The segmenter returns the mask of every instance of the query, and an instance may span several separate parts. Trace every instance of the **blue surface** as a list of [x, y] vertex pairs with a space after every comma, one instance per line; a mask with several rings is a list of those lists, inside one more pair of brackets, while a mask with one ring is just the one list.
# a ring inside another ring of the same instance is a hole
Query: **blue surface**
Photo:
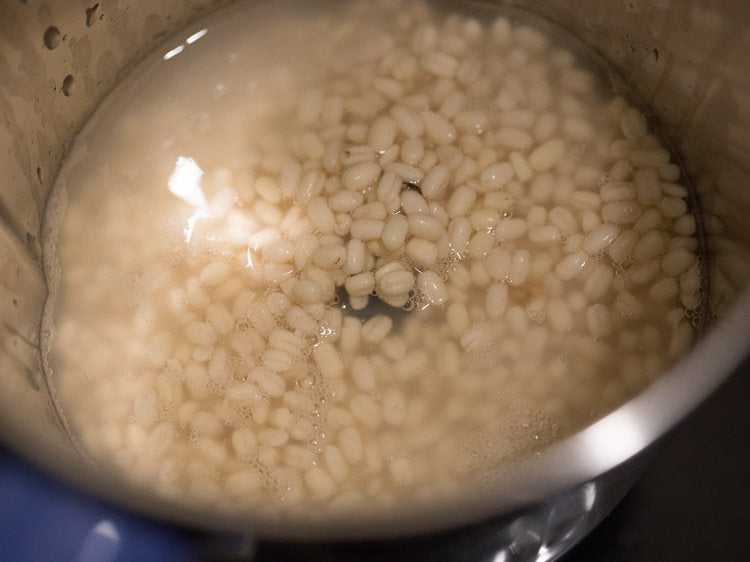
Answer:
[[0, 560], [17, 562], [30, 561], [122, 562], [175, 561], [190, 560], [190, 538], [185, 531], [129, 514], [43, 475], [35, 469], [0, 450]]

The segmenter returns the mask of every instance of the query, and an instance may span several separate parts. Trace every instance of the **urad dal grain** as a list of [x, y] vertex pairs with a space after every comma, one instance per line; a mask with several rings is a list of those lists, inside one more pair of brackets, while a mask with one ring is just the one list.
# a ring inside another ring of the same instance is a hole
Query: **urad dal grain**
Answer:
[[468, 493], [505, 466], [600, 417], [637, 392], [690, 346], [703, 301], [700, 245], [679, 168], [652, 133], [644, 113], [610, 91], [539, 23], [440, 12], [421, 1], [376, 0], [302, 6], [285, 1], [236, 8], [175, 57], [152, 63], [160, 78], [136, 75], [108, 100], [85, 130], [56, 188], [57, 200], [69, 199], [64, 218], [48, 212], [53, 229], [46, 267], [55, 284], [47, 307], [51, 372], [69, 422], [85, 449], [101, 464], [171, 500], [290, 518], [406, 508]]

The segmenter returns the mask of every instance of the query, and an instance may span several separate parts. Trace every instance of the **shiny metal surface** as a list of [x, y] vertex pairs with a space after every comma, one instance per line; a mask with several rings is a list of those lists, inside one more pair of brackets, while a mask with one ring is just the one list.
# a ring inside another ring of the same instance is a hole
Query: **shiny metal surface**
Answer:
[[[235, 528], [257, 527], [260, 532], [277, 536], [328, 537], [405, 534], [468, 522], [535, 504], [566, 490], [605, 489], [613, 484], [603, 474], [635, 456], [676, 423], [718, 386], [750, 349], [750, 230], [745, 226], [750, 207], [750, 6], [744, 1], [711, 0], [688, 4], [675, 0], [634, 0], [630, 2], [509, 1], [505, 4], [533, 9], [577, 35], [616, 67], [673, 142], [695, 184], [710, 255], [711, 308], [718, 320], [692, 352], [652, 387], [610, 415], [554, 447], [515, 474], [495, 491], [423, 517], [407, 517], [342, 525], [299, 526], [222, 518], [175, 508], [113, 485], [81, 461], [70, 443], [43, 378], [39, 350], [39, 322], [45, 291], [40, 262], [41, 218], [46, 197], [73, 136], [100, 99], [116, 83], [128, 66], [197, 16], [226, 2], [205, 0], [197, 2], [130, 0], [101, 1], [95, 5], [80, 1], [32, 3], [0, 0], [0, 216], [0, 434], [14, 449], [50, 470], [107, 496], [149, 512], [206, 527]], [[618, 494], [600, 494], [601, 502], [587, 509], [606, 513]], [[623, 481], [633, 481], [638, 473], [633, 469]]]

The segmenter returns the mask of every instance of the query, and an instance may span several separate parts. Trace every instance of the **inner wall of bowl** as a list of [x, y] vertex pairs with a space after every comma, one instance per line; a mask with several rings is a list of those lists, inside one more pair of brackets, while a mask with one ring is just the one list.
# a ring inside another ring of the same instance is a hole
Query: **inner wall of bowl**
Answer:
[[44, 378], [39, 350], [39, 327], [46, 290], [42, 272], [40, 239], [45, 202], [73, 138], [102, 97], [117, 83], [128, 67], [197, 17], [229, 1], [201, 0], [185, 3], [177, 0], [92, 2], [83, 0], [35, 3], [19, 0], [0, 0], [0, 170], [4, 182], [0, 191], [0, 397], [0, 436], [14, 448], [49, 469], [87, 486], [96, 485], [71, 444]]
[[[0, 435], [18, 451], [46, 467], [85, 486], [113, 490], [84, 470], [68, 438], [43, 377], [39, 352], [39, 323], [45, 294], [40, 247], [43, 207], [64, 155], [79, 127], [129, 66], [200, 15], [229, 2], [225, 0], [202, 0], [197, 2], [130, 0], [97, 3], [80, 1], [45, 3], [0, 0], [0, 148], [0, 170], [3, 180], [0, 203]], [[750, 168], [745, 161], [750, 151], [750, 80], [750, 33], [744, 24], [750, 20], [750, 9], [744, 1], [715, 0], [687, 6], [675, 0], [637, 0], [607, 4], [596, 0], [531, 2], [519, 0], [503, 2], [543, 14], [593, 46], [623, 74], [679, 153], [698, 193], [711, 261], [711, 309], [718, 316], [724, 316], [747, 286], [750, 275], [750, 231], [743, 221], [750, 211]]]

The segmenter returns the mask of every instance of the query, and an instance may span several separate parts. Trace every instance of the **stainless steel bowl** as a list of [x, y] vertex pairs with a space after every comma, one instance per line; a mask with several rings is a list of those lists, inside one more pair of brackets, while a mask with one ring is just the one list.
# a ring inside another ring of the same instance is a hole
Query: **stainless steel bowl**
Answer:
[[175, 32], [226, 1], [133, 0], [32, 2], [0, 0], [0, 199], [0, 433], [9, 446], [47, 470], [113, 500], [150, 514], [210, 529], [251, 529], [263, 535], [333, 539], [403, 535], [475, 521], [491, 516], [504, 516], [503, 538], [511, 553], [545, 553], [546, 560], [578, 540], [624, 495], [646, 461], [649, 446], [707, 397], [729, 374], [750, 349], [750, 231], [746, 224], [750, 201], [750, 4], [740, 0], [708, 0], [690, 3], [674, 0], [633, 0], [629, 2], [509, 0], [501, 3], [535, 11], [565, 28], [603, 55], [626, 79], [672, 141], [693, 181], [702, 214], [710, 260], [710, 306], [717, 320], [689, 354], [656, 383], [610, 415], [552, 447], [496, 491], [415, 519], [412, 515], [351, 523], [281, 524], [249, 518], [238, 519], [179, 508], [116, 484], [80, 460], [59, 417], [41, 368], [39, 327], [45, 287], [40, 260], [41, 220], [47, 195], [77, 130], [126, 69]]

